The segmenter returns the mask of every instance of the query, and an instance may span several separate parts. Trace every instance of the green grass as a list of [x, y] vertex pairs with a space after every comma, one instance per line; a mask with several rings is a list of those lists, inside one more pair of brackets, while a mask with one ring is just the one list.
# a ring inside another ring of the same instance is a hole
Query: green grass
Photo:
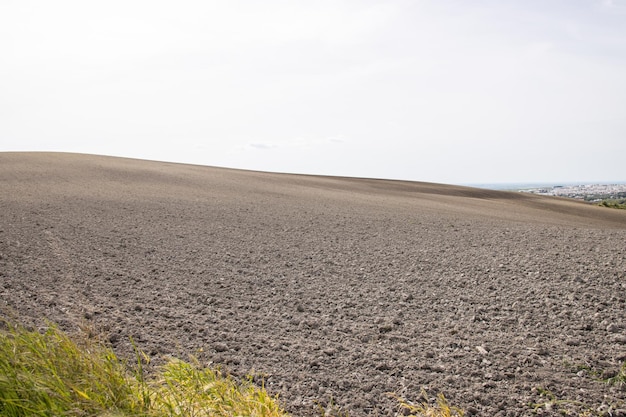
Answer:
[[626, 386], [626, 360], [622, 365], [619, 370], [615, 376], [607, 379], [606, 382], [611, 385], [615, 385], [621, 387], [622, 387]]
[[144, 355], [138, 352], [136, 365], [133, 369], [118, 359], [111, 349], [91, 340], [86, 339], [76, 342], [53, 326], [43, 333], [28, 330], [5, 322], [0, 333], [0, 415], [8, 417], [27, 416], [84, 416], [115, 417], [138, 416], [149, 417], [172, 416], [277, 416], [288, 416], [278, 405], [277, 398], [270, 396], [264, 389], [254, 386], [250, 381], [238, 382], [216, 370], [203, 368], [180, 360], [172, 360], [158, 370], [153, 377], [145, 380], [143, 369]]

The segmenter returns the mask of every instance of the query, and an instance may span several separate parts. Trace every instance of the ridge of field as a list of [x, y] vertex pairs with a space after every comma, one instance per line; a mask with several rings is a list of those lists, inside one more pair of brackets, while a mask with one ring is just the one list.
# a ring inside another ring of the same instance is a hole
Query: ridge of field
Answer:
[[529, 403], [547, 389], [557, 396], [599, 405], [609, 400], [622, 404], [626, 395], [591, 377], [593, 372], [611, 373], [626, 359], [626, 280], [626, 211], [608, 209], [568, 199], [419, 182], [277, 174], [79, 154], [49, 153], [0, 153], [0, 296], [6, 309], [34, 327], [48, 319], [73, 332], [86, 325], [104, 333], [118, 354], [132, 358], [131, 338], [157, 362], [165, 355], [196, 355], [200, 360], [223, 366], [237, 376], [254, 372], [294, 415], [311, 416], [331, 403], [353, 415], [394, 415], [398, 403], [386, 394], [391, 391], [406, 399], [419, 398], [422, 388], [434, 394], [440, 392], [471, 415], [530, 415]]
[[263, 200], [271, 196], [303, 200], [321, 197], [340, 203], [356, 203], [383, 204], [393, 209], [394, 205], [458, 215], [468, 214], [512, 220], [530, 220], [541, 223], [569, 223], [573, 225], [626, 227], [623, 214], [563, 200], [538, 198], [518, 193], [442, 184], [409, 181], [270, 173], [92, 155], [37, 152], [0, 152], [0, 172], [5, 187], [27, 185], [35, 199], [46, 194], [39, 194], [37, 189], [44, 188], [49, 192], [65, 197], [98, 196], [111, 199], [124, 198], [128, 193], [154, 200], [171, 198], [197, 201], [202, 198], [246, 198], [253, 201], [258, 196]]

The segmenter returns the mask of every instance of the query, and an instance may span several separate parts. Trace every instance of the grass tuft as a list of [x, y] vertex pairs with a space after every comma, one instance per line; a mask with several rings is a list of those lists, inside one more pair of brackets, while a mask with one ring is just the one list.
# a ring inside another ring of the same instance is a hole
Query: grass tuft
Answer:
[[0, 414], [7, 416], [49, 416], [56, 415], [79, 416], [97, 415], [107, 410], [136, 410], [142, 407], [134, 400], [133, 387], [129, 382], [122, 364], [111, 351], [95, 344], [87, 343], [77, 344], [55, 328], [51, 327], [43, 333], [28, 331], [24, 328], [4, 323], [7, 329], [0, 332]]
[[394, 398], [396, 398], [405, 416], [407, 412], [409, 417], [463, 417], [464, 413], [462, 409], [450, 405], [448, 401], [442, 393], [437, 396], [436, 400], [431, 401], [426, 391], [422, 390], [422, 400], [416, 403], [410, 402], [391, 394]]
[[151, 396], [150, 401], [151, 408], [159, 415], [178, 416], [286, 416], [285, 412], [278, 406], [277, 398], [269, 395], [264, 389], [254, 386], [250, 380], [239, 383], [229, 377], [223, 375], [220, 371], [206, 368], [202, 369], [196, 365], [174, 359], [168, 362], [162, 369], [159, 378], [149, 384]]
[[146, 417], [177, 416], [234, 416], [283, 417], [288, 415], [279, 407], [277, 398], [269, 395], [264, 389], [254, 386], [250, 380], [240, 383], [216, 370], [200, 368], [197, 363], [192, 364], [178, 360], [171, 360], [165, 365], [149, 380], [145, 379], [142, 366], [143, 354], [138, 352], [136, 369], [131, 369], [118, 359], [111, 349], [87, 339], [75, 342], [53, 325], [42, 333], [4, 322], [0, 331], [0, 415], [9, 417], [28, 416], [93, 416], [122, 417], [139, 416]]
[[615, 385], [621, 387], [622, 387], [626, 386], [626, 361], [621, 365], [620, 369], [615, 376], [607, 379], [606, 382], [611, 385]]

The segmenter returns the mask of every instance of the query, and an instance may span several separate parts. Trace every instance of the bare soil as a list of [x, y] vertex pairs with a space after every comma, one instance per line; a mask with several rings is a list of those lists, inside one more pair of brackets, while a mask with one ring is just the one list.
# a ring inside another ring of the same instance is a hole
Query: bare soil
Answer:
[[[165, 355], [194, 356], [204, 363], [219, 365], [236, 376], [255, 375], [296, 416], [312, 416], [331, 403], [352, 416], [397, 414], [398, 404], [388, 393], [419, 400], [422, 388], [433, 396], [440, 392], [469, 415], [522, 416], [534, 413], [529, 404], [549, 401], [540, 395], [545, 388], [561, 399], [577, 400], [602, 410], [625, 408], [626, 390], [600, 380], [614, 375], [626, 358], [626, 211], [597, 207], [571, 200], [426, 183], [274, 174], [96, 156], [53, 153], [0, 153], [0, 311], [31, 326], [43, 326], [48, 319], [71, 333], [89, 327], [102, 334], [123, 357], [132, 357], [131, 338], [158, 363]], [[539, 409], [545, 415], [559, 414], [557, 404]], [[568, 404], [576, 412], [584, 407]]]

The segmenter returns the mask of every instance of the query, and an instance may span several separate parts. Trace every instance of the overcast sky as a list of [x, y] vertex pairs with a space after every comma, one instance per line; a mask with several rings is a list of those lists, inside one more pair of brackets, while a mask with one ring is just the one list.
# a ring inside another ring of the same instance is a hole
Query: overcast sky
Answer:
[[0, 151], [71, 151], [270, 171], [403, 179], [449, 183], [626, 181], [626, 0], [453, 0], [177, 1], [54, 1], [0, 0]]

